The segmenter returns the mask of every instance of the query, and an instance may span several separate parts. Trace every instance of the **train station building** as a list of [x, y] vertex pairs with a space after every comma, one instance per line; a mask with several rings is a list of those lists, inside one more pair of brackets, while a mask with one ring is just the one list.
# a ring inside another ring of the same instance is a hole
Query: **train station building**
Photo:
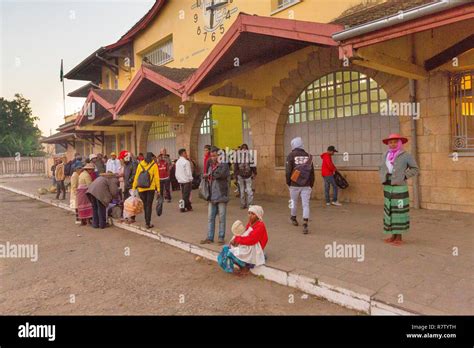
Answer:
[[[375, 1], [362, 4], [358, 1], [258, 0], [157, 0], [150, 10], [116, 42], [96, 49], [64, 76], [70, 80], [85, 80], [86, 85], [68, 95], [86, 99], [80, 113], [67, 117], [57, 133], [44, 142], [64, 144], [68, 155], [117, 152], [126, 149], [135, 153], [151, 151], [157, 154], [164, 146], [175, 159], [179, 148], [186, 148], [197, 163], [201, 163], [204, 144], [233, 149], [245, 142], [258, 153], [258, 173], [255, 186], [259, 194], [287, 196], [284, 166], [292, 138], [302, 136], [306, 150], [314, 156], [316, 164], [320, 164], [319, 155], [331, 144], [339, 150], [334, 163], [348, 179], [350, 187], [341, 193], [341, 201], [379, 204], [384, 198], [377, 171], [385, 148], [381, 140], [391, 133], [399, 133], [409, 139], [406, 149], [415, 156], [420, 167], [420, 176], [410, 184], [410, 195], [416, 207], [474, 213], [474, 109], [473, 105], [474, 53], [474, 4], [470, 1], [435, 1], [431, 0]], [[317, 172], [314, 198], [321, 199], [323, 195], [322, 177]]]

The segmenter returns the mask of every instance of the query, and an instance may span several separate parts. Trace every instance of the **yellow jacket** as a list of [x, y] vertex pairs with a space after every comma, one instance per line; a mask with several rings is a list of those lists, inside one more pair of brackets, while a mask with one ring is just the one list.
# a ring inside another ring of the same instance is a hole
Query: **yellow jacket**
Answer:
[[149, 188], [138, 188], [138, 191], [141, 192], [153, 190], [160, 192], [160, 181], [158, 167], [154, 161], [148, 164], [143, 160], [138, 164], [132, 187], [133, 190], [137, 189], [138, 182], [138, 178], [144, 167], [145, 172], [147, 169], [150, 177], [151, 184]]

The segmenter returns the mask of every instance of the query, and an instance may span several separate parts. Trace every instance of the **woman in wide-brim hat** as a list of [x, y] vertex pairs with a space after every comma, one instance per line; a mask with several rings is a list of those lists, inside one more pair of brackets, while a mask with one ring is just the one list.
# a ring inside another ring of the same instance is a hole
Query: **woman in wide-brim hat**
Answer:
[[383, 156], [380, 168], [380, 178], [384, 188], [384, 233], [392, 235], [384, 241], [399, 246], [402, 242], [402, 234], [408, 232], [410, 226], [409, 211], [409, 195], [407, 179], [419, 174], [419, 169], [414, 157], [404, 150], [403, 145], [407, 143], [408, 139], [397, 134], [392, 134], [382, 142], [387, 145], [388, 149]]

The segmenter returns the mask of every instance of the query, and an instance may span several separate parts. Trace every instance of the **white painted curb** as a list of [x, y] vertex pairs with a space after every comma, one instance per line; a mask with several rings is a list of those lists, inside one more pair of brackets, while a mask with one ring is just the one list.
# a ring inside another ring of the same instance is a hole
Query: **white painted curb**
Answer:
[[[255, 275], [282, 285], [294, 288], [306, 293], [325, 299], [333, 303], [371, 315], [409, 315], [420, 314], [410, 312], [383, 302], [378, 301], [373, 298], [373, 294], [364, 294], [353, 291], [340, 286], [335, 286], [330, 284], [325, 281], [316, 279], [293, 271], [288, 272], [271, 266], [264, 265], [252, 269], [251, 272]], [[141, 227], [134, 225], [125, 224], [116, 219], [112, 219], [114, 226], [150, 238], [157, 240], [161, 242], [212, 261], [217, 262], [218, 252], [203, 248], [199, 246]], [[0, 188], [73, 212], [69, 205], [48, 199], [0, 184]]]

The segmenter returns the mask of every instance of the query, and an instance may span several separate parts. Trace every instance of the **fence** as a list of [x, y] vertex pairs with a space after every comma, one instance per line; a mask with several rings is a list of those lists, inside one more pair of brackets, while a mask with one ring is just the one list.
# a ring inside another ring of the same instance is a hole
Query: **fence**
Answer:
[[47, 158], [43, 157], [8, 157], [6, 158], [0, 158], [0, 175], [6, 176], [25, 175], [48, 175], [47, 164]]

